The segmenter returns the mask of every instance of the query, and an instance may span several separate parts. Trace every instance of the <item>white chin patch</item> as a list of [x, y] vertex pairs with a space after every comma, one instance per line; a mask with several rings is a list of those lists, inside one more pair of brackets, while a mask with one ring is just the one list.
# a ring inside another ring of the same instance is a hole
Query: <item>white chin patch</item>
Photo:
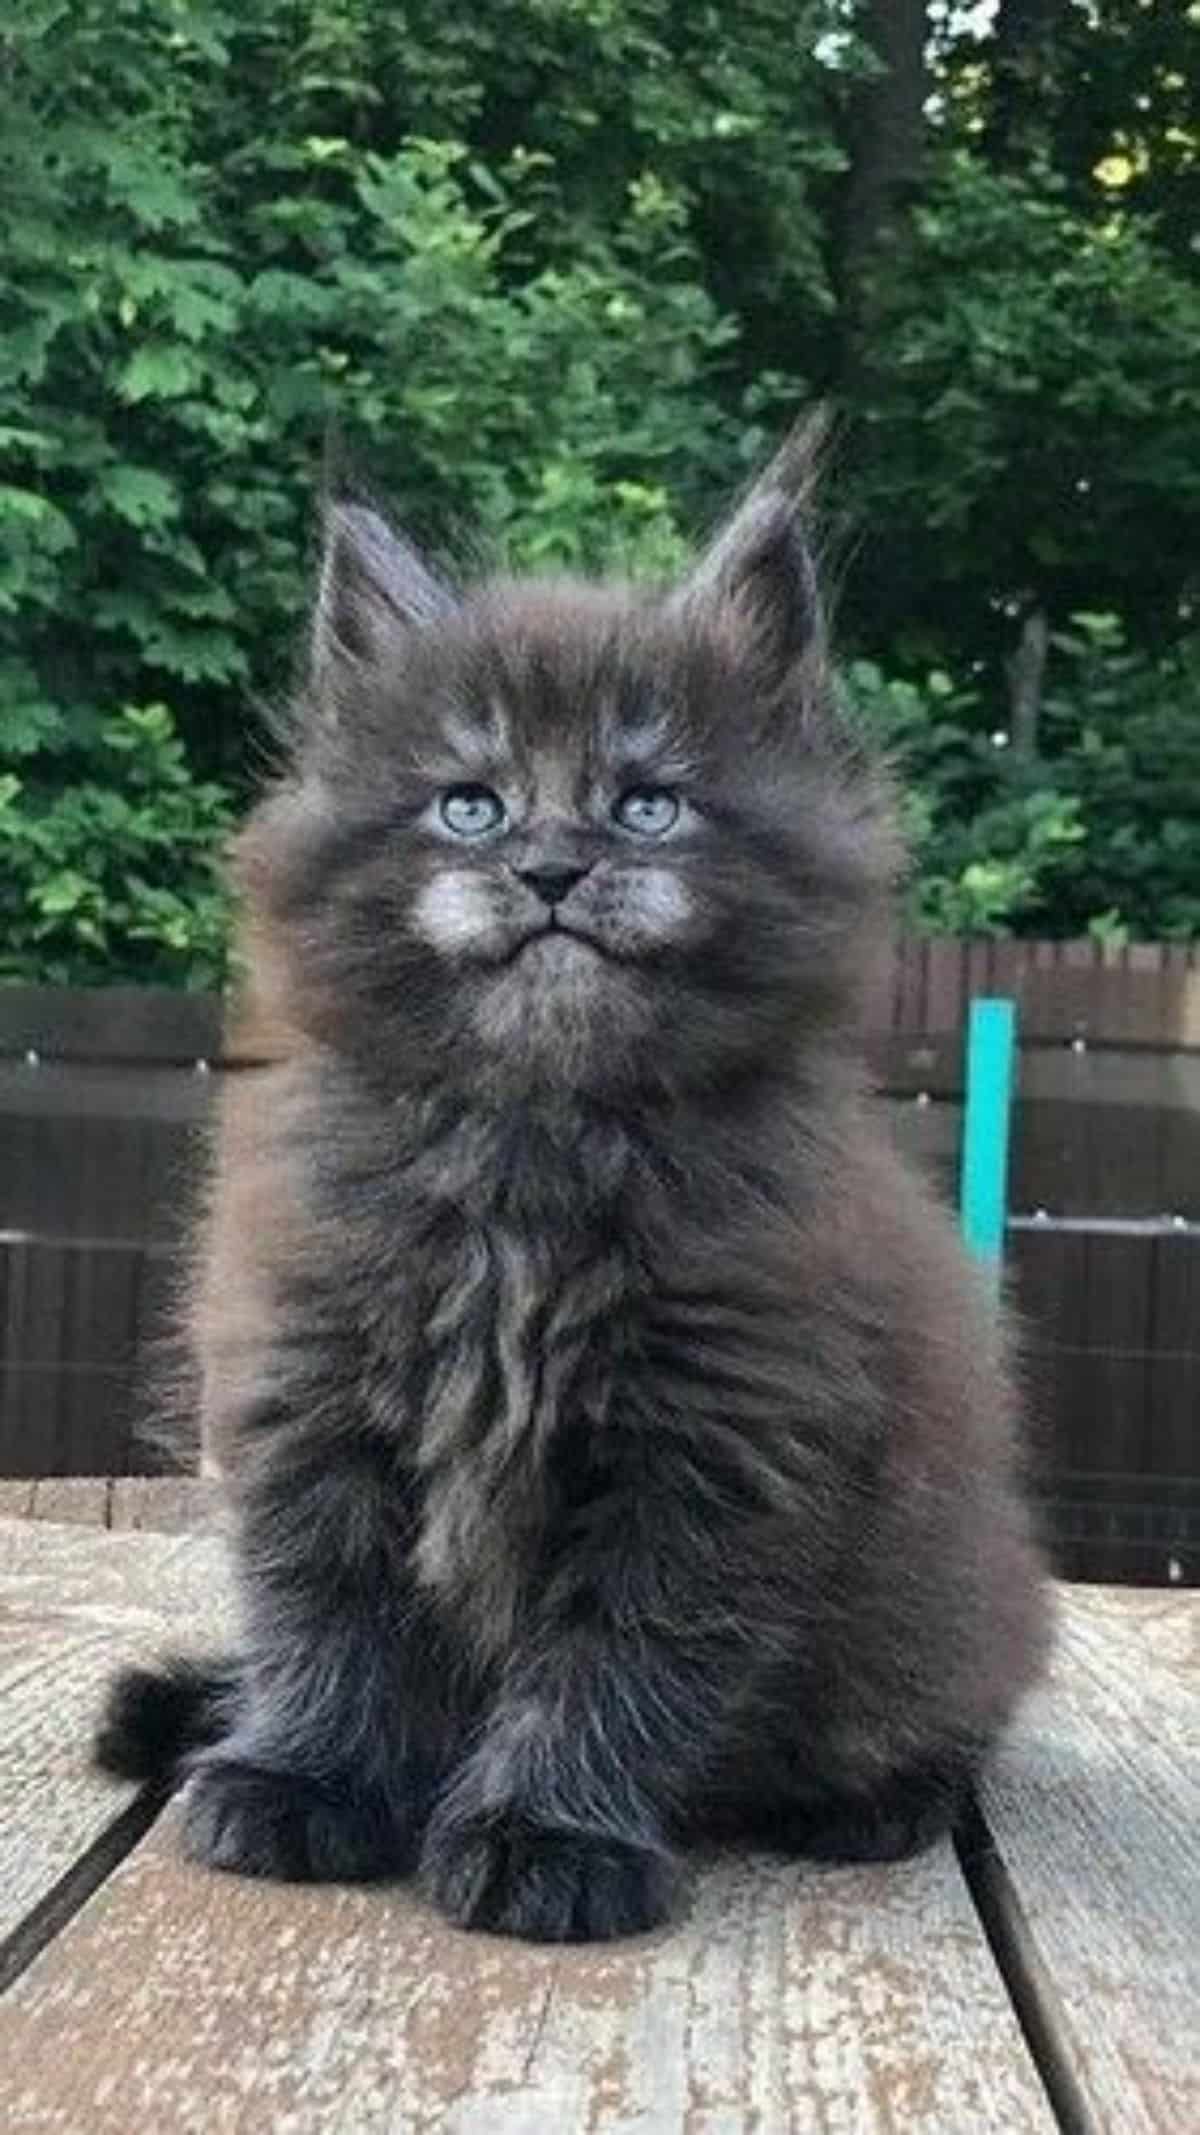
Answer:
[[433, 877], [417, 898], [414, 910], [415, 924], [427, 941], [440, 952], [450, 955], [486, 945], [495, 933], [496, 917], [492, 898], [487, 887], [480, 877], [465, 870], [447, 868]]

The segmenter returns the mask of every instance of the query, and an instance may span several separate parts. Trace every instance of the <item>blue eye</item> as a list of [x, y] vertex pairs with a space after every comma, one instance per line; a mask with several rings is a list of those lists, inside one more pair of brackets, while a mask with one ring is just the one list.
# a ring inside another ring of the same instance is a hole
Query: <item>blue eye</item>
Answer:
[[680, 803], [675, 794], [664, 788], [640, 787], [628, 790], [613, 804], [614, 819], [626, 829], [643, 836], [658, 838], [674, 827], [680, 815]]
[[462, 785], [450, 789], [441, 797], [440, 814], [444, 825], [457, 836], [468, 838], [479, 837], [497, 828], [505, 821], [506, 813], [503, 802], [493, 790], [481, 785]]

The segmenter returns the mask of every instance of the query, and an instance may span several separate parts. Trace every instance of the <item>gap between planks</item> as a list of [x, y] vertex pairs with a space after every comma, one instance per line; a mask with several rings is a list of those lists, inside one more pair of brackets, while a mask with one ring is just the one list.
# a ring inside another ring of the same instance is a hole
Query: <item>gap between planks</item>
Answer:
[[0, 1996], [13, 1984], [85, 1904], [147, 1833], [170, 1797], [170, 1790], [150, 1785], [140, 1789], [86, 1847], [82, 1853], [0, 1943]]
[[[1060, 2043], [1063, 2031], [1059, 1997], [1035, 1950], [1012, 1880], [991, 1837], [978, 1802], [973, 1798], [953, 1841], [958, 1866], [1061, 2135], [1100, 2135]], [[0, 1944], [0, 1994], [6, 1992], [142, 1840], [171, 1798], [172, 1788], [143, 1786]], [[534, 2059], [554, 1991], [554, 1976], [548, 1980], [526, 2057], [527, 2069]]]
[[[1072, 1743], [1072, 1706], [1092, 1712], [1092, 1736], [1103, 1723], [1105, 1740], [1131, 1732], [1145, 1758], [1154, 1742], [1163, 1737], [1163, 1756], [1181, 1749], [1187, 1721], [1165, 1698], [1176, 1677], [1185, 1686], [1183, 1623], [1181, 1597], [1113, 1595], [1085, 1590], [1063, 1598], [1065, 1618], [1076, 1621], [1063, 1653], [1061, 1673], [1037, 1714], [1018, 1724], [1007, 1790], [994, 1782], [960, 1837], [958, 1862], [948, 1864], [963, 1890], [963, 1908], [984, 1932], [978, 1939], [995, 1984], [996, 2004], [1020, 2030], [1028, 2086], [1025, 2108], [1032, 2116], [1034, 2084], [1039, 2110], [1024, 2125], [1055, 2125], [1063, 2135], [1108, 2135], [1123, 2122], [1112, 2117], [1078, 2032], [1086, 2014], [1076, 1973], [1048, 1963], [1043, 1897], [1029, 1886], [1029, 1869], [1012, 1860], [1014, 1801], [1027, 1817], [1037, 1809], [1023, 1804], [1031, 1788], [1045, 1796], [1044, 1810], [1053, 1809], [1063, 1779], [1056, 1766]], [[136, 1797], [101, 1827], [49, 1890], [26, 1912], [0, 1949], [10, 1966], [7, 1984], [44, 1952], [49, 1960], [58, 1937], [128, 1857], [157, 1856], [164, 1841], [156, 1834], [147, 1848], [139, 1846], [159, 1807]], [[1081, 1792], [1072, 1766], [1072, 1798], [1085, 1805], [1096, 1785], [1111, 1777], [1103, 1758], [1089, 1751], [1090, 1786]], [[1101, 1674], [1120, 1682], [1131, 1705], [1127, 1713], [1099, 1700]], [[93, 1548], [107, 1559], [116, 1539], [96, 1534], [94, 1545], [76, 1532], [73, 1554]], [[1140, 1921], [1135, 1890], [1117, 1880], [1122, 1917]], [[544, 2030], [551, 2020], [552, 1997], [542, 1994], [532, 2011]], [[170, 1547], [162, 1536], [128, 1537], [131, 1550]], [[222, 1895], [221, 1916], [251, 1901], [230, 1890]], [[94, 1585], [81, 1561], [75, 1575], [82, 1597], [93, 1597]], [[69, 1529], [46, 1527], [44, 1539], [67, 1546]], [[341, 1892], [328, 1893], [331, 1921], [341, 1905]], [[1156, 2113], [1137, 2126], [1171, 2126]], [[1150, 2006], [1170, 2012], [1168, 1993]], [[94, 1926], [84, 1931], [83, 1948], [96, 1939]], [[55, 1575], [55, 1599], [66, 1601]], [[1150, 1635], [1161, 1613], [1158, 1641]], [[396, 1928], [402, 1941], [407, 1931], [401, 1919]], [[1055, 1724], [1066, 1740], [1056, 1745]], [[1173, 1642], [1165, 1634], [1177, 1623]]]
[[[1059, 1998], [1035, 1951], [1013, 1884], [988, 1831], [978, 1802], [973, 1800], [953, 1840], [958, 1867], [1061, 2135], [1100, 2135], [1060, 2044]], [[172, 1788], [144, 1785], [0, 1944], [0, 1995], [7, 1991], [66, 1926], [148, 1833], [172, 1797]], [[555, 1990], [554, 1975], [549, 1976], [524, 2060], [526, 2079], [535, 2058]]]
[[188, 1533], [210, 1523], [217, 1510], [217, 1494], [209, 1479], [189, 1475], [147, 1476], [57, 1476], [0, 1479], [0, 1515], [68, 1526], [83, 1526], [120, 1532], [143, 1530], [166, 1534]]
[[955, 1852], [966, 1886], [1061, 2135], [1103, 2135], [1090, 2111], [1067, 2055], [1061, 1998], [1038, 1954], [1015, 1887], [988, 1828], [978, 1800], [973, 1797], [954, 1835]]

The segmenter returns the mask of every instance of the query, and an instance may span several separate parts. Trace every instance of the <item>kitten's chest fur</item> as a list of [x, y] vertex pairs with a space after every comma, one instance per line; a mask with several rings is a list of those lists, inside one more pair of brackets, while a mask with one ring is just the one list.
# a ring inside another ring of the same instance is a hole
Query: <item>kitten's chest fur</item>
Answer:
[[628, 1360], [648, 1293], [645, 1246], [635, 1209], [637, 1152], [619, 1124], [562, 1108], [496, 1118], [464, 1113], [416, 1123], [413, 1143], [375, 1199], [361, 1293], [368, 1354], [364, 1391], [374, 1424], [399, 1438], [420, 1506], [412, 1558], [421, 1584], [457, 1611], [467, 1611], [488, 1644], [503, 1648], [572, 1490], [580, 1488], [596, 1436], [606, 1426], [619, 1359]]
[[878, 1398], [863, 1369], [870, 1333], [857, 1315], [813, 1202], [815, 1167], [767, 1109], [707, 1118], [625, 1116], [561, 1095], [495, 1114], [446, 1101], [359, 1112], [343, 1094], [321, 1164], [317, 1263], [331, 1265], [326, 1223], [339, 1224], [352, 1291], [337, 1287], [357, 1330], [356, 1409], [405, 1478], [409, 1564], [426, 1594], [471, 1629], [477, 1652], [503, 1655], [523, 1614], [571, 1559], [580, 1535], [604, 1532], [619, 1553], [627, 1530], [619, 1501], [643, 1527], [654, 1522], [653, 1489], [702, 1496], [744, 1531], [747, 1518], [767, 1534], [804, 1499], [819, 1521], [837, 1514], [835, 1471], [872, 1427]]

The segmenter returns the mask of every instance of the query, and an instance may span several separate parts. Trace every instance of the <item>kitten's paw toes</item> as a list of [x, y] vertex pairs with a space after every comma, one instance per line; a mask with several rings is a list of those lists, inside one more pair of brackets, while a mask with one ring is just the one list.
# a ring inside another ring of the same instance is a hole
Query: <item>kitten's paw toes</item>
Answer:
[[611, 1840], [548, 1831], [515, 1818], [435, 1835], [425, 1852], [424, 1875], [435, 1901], [452, 1922], [465, 1928], [547, 1942], [605, 1940], [646, 1932], [667, 1917], [675, 1881], [671, 1860], [656, 1852]]
[[296, 1881], [358, 1881], [382, 1875], [397, 1867], [394, 1841], [381, 1807], [339, 1795], [306, 1779], [234, 1761], [213, 1759], [199, 1766], [184, 1797], [184, 1844], [189, 1857], [206, 1865], [233, 1873]]

